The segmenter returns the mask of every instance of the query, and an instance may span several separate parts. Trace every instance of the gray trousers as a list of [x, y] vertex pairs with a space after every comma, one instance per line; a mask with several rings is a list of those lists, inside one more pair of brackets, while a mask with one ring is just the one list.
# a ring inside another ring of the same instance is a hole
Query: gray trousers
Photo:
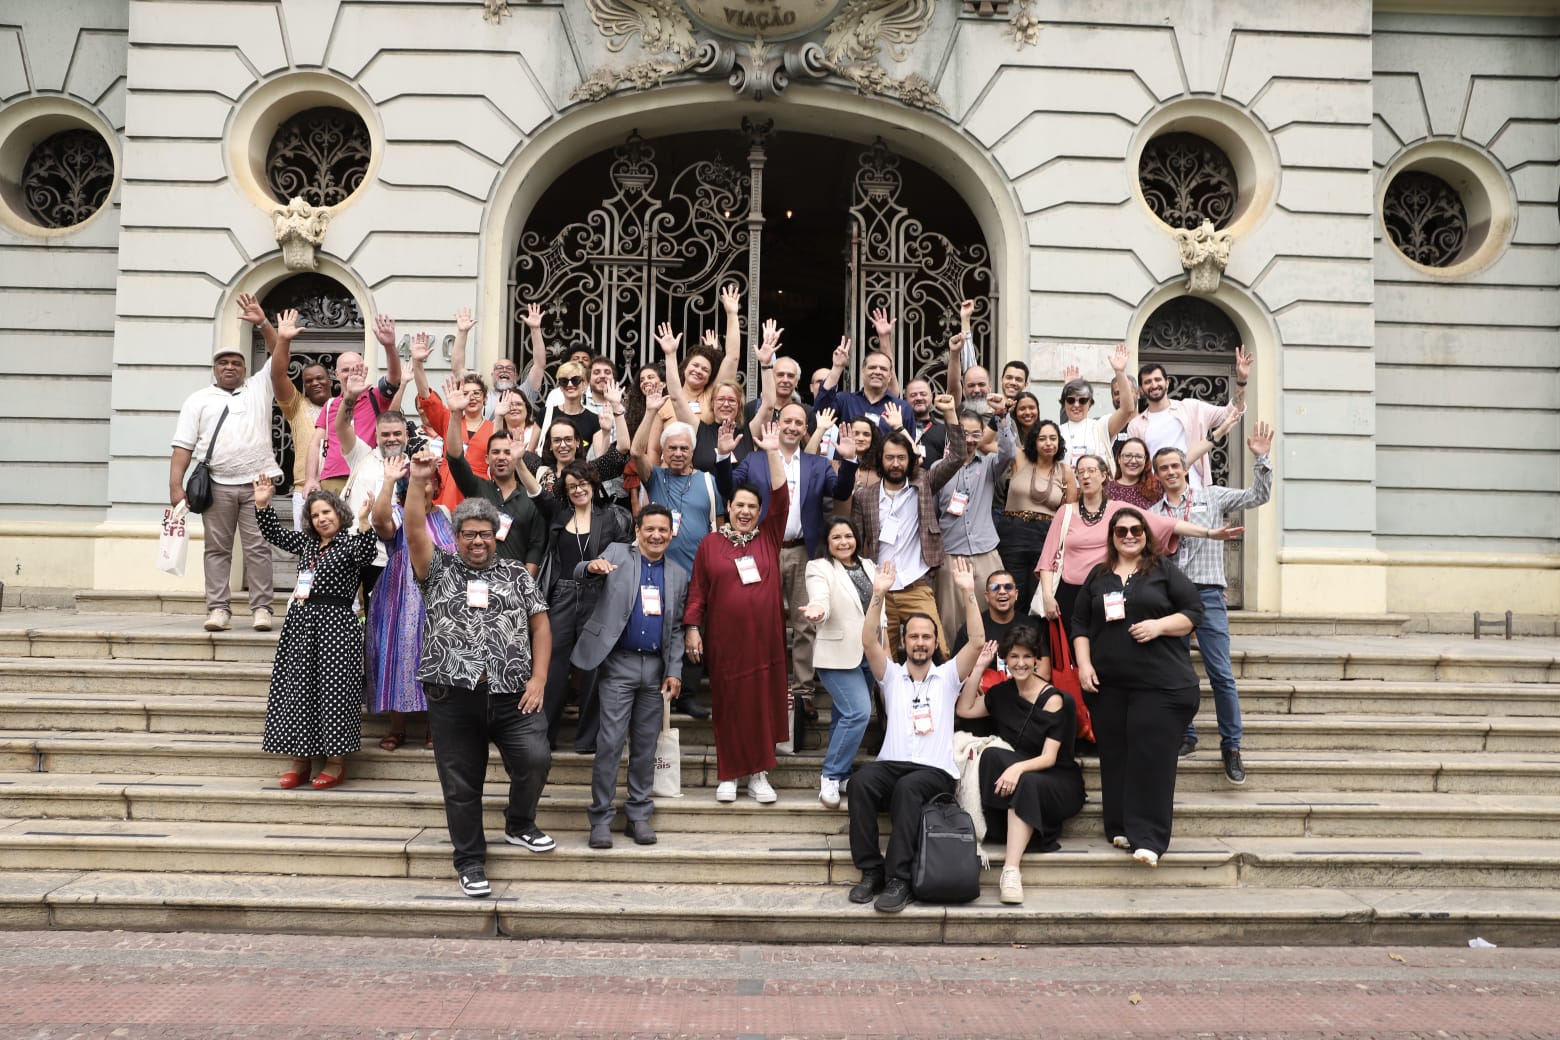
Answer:
[[273, 565], [270, 544], [260, 534], [255, 514], [253, 491], [251, 485], [226, 485], [213, 482], [213, 502], [203, 515], [205, 597], [207, 610], [230, 609], [232, 556], [235, 531], [241, 536], [250, 611], [271, 607], [273, 602]]
[[592, 802], [587, 814], [592, 825], [610, 824], [614, 817], [617, 772], [625, 742], [629, 745], [625, 814], [630, 821], [649, 821], [655, 807], [652, 798], [656, 742], [661, 729], [663, 664], [661, 656], [614, 649], [596, 672], [599, 719], [592, 776]]
[[795, 682], [802, 687], [810, 689], [816, 685], [816, 674], [813, 662], [813, 650], [817, 626], [801, 617], [799, 610], [809, 602], [806, 586], [805, 569], [809, 558], [805, 546], [781, 548], [780, 557], [786, 623], [792, 633], [792, 663]]

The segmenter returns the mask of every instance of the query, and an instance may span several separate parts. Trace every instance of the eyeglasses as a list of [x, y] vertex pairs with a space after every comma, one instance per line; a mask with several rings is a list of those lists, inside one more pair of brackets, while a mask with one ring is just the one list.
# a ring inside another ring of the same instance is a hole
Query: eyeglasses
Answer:
[[491, 541], [496, 540], [496, 534], [493, 530], [478, 531], [461, 530], [457, 536], [462, 542]]
[[997, 584], [992, 584], [988, 586], [988, 592], [1011, 592], [1016, 591], [1016, 585], [1012, 583], [1001, 583]]
[[1119, 461], [1124, 462], [1134, 461], [1137, 462], [1146, 462], [1146, 456], [1139, 454], [1130, 454], [1124, 453], [1119, 456]]
[[1064, 403], [1069, 405], [1092, 404], [1092, 398], [1088, 397], [1074, 396], [1069, 396], [1064, 399]]
[[1144, 527], [1140, 525], [1132, 526], [1121, 526], [1114, 529], [1113, 533], [1118, 537], [1138, 538], [1143, 536], [1144, 532]]
[[559, 385], [568, 387], [579, 386], [585, 381], [583, 377], [575, 376], [563, 378], [559, 380]]

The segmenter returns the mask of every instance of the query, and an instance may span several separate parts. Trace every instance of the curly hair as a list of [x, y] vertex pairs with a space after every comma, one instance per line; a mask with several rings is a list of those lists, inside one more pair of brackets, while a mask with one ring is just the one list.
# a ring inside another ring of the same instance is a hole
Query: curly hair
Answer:
[[346, 503], [335, 493], [319, 488], [308, 495], [304, 504], [306, 535], [315, 542], [320, 542], [320, 536], [314, 526], [312, 516], [312, 506], [317, 502], [325, 502], [336, 513], [338, 521], [338, 531], [343, 532], [349, 530], [353, 522], [350, 510]]

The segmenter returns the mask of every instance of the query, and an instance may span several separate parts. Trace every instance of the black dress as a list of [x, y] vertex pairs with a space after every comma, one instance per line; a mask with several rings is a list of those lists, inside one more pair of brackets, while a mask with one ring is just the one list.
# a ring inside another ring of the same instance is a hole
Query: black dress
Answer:
[[263, 537], [284, 551], [300, 557], [299, 570], [314, 572], [309, 599], [290, 603], [276, 650], [268, 695], [262, 750], [298, 758], [343, 755], [360, 751], [365, 669], [364, 629], [351, 609], [362, 569], [374, 562], [378, 539], [371, 528], [356, 535], [338, 534], [322, 552], [317, 541], [301, 533], [282, 528], [272, 508], [257, 511], [257, 522]]
[[[1047, 711], [1045, 705], [1055, 688], [1044, 687], [1034, 705], [1022, 698], [1013, 679], [994, 686], [984, 697], [985, 707], [995, 725], [996, 733], [1015, 750], [989, 747], [982, 752], [979, 765], [982, 806], [987, 810], [988, 834], [995, 839], [1006, 835], [1006, 811], [1010, 808], [1035, 831], [1029, 847], [1038, 852], [1057, 852], [1062, 825], [1080, 811], [1086, 799], [1082, 773], [1073, 755], [1077, 723], [1073, 700], [1062, 693], [1060, 711]], [[1055, 763], [1045, 770], [1023, 773], [1012, 796], [995, 794], [995, 781], [1011, 764], [1040, 756], [1048, 739], [1054, 739], [1060, 744]]]

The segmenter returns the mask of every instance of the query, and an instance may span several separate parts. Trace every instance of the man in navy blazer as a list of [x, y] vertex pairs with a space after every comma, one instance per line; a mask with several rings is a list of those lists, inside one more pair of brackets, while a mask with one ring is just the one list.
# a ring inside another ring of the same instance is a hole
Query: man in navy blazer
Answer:
[[[800, 616], [799, 609], [808, 602], [805, 574], [806, 561], [822, 551], [821, 540], [826, 518], [835, 502], [848, 502], [853, 494], [857, 465], [854, 459], [854, 443], [850, 437], [842, 437], [835, 453], [842, 463], [838, 474], [823, 456], [807, 453], [802, 446], [808, 435], [806, 410], [795, 401], [782, 409], [778, 426], [782, 461], [785, 466], [790, 493], [791, 508], [780, 556], [787, 620], [793, 635], [792, 660], [796, 692], [810, 692], [816, 680], [811, 657], [815, 626]], [[733, 469], [729, 453], [718, 454], [714, 476], [717, 489], [729, 500], [731, 492], [745, 483], [758, 488], [764, 514], [769, 504], [768, 460], [764, 452], [754, 452]]]
[[570, 661], [581, 670], [597, 669], [598, 729], [592, 779], [592, 802], [588, 810], [591, 848], [610, 848], [617, 771], [625, 739], [629, 742], [625, 834], [644, 846], [658, 840], [650, 824], [656, 743], [662, 724], [662, 698], [673, 699], [680, 693], [684, 649], [683, 620], [689, 575], [664, 554], [672, 538], [672, 515], [664, 505], [650, 504], [643, 507], [636, 521], [637, 538], [635, 544], [609, 543], [598, 558], [577, 564], [575, 580], [600, 583], [595, 609], [583, 625]]

